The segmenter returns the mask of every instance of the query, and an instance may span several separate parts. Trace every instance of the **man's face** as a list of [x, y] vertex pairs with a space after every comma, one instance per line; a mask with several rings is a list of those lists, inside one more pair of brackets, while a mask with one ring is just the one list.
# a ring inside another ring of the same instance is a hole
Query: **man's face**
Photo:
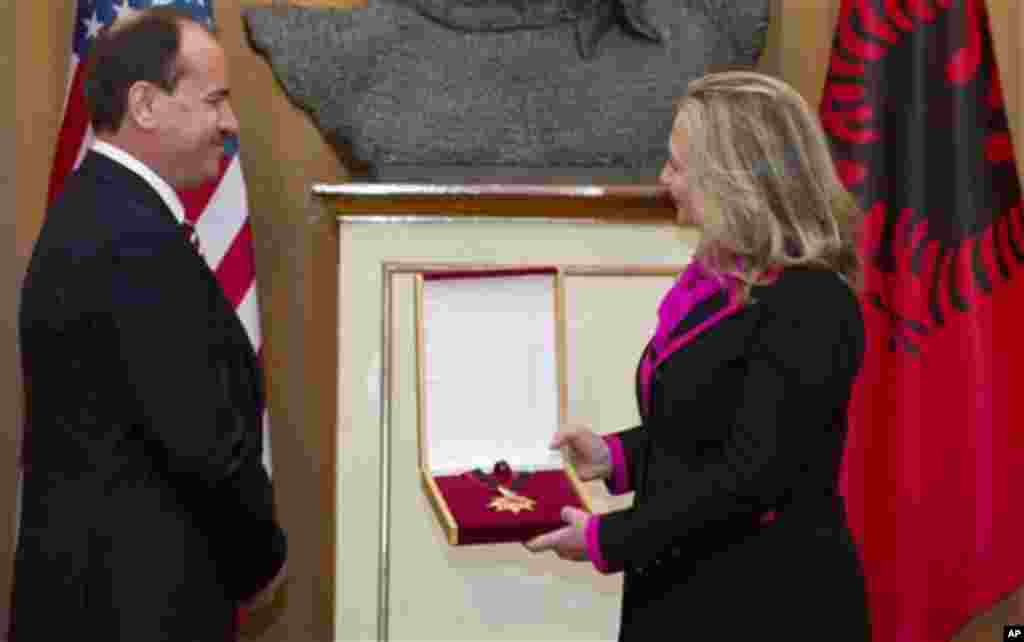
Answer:
[[160, 142], [167, 161], [168, 181], [176, 188], [194, 187], [218, 176], [227, 138], [238, 134], [238, 123], [229, 100], [227, 62], [223, 49], [213, 38], [199, 27], [187, 25], [183, 28], [179, 61], [183, 72], [174, 91], [163, 95], [160, 123]]

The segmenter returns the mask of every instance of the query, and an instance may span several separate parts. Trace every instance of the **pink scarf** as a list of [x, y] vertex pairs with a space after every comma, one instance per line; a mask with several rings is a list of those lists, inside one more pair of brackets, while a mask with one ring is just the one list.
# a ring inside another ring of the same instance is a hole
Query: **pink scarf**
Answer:
[[[646, 349], [640, 365], [639, 378], [642, 414], [646, 416], [650, 410], [650, 383], [655, 369], [667, 358], [706, 329], [716, 324], [742, 307], [737, 301], [736, 294], [739, 285], [734, 277], [724, 276], [725, 285], [698, 260], [693, 260], [663, 298], [658, 309], [658, 323], [655, 332]], [[671, 331], [697, 306], [724, 289], [729, 300], [726, 305], [680, 337], [670, 340]], [[777, 272], [771, 276], [777, 278]]]

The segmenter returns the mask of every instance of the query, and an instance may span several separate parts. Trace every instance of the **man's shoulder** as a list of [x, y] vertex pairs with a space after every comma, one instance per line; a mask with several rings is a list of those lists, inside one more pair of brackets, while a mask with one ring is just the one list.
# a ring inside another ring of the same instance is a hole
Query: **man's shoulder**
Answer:
[[92, 201], [99, 205], [104, 205], [122, 202], [152, 209], [160, 207], [159, 195], [140, 177], [127, 168], [108, 158], [96, 153], [89, 153], [78, 168], [68, 178], [64, 188], [54, 203], [63, 203], [71, 207], [88, 205]]
[[87, 175], [77, 175], [69, 179], [65, 189], [48, 210], [36, 244], [33, 269], [71, 269], [84, 275], [89, 272], [88, 266], [114, 266], [126, 259], [159, 259], [169, 254], [180, 240], [180, 231], [168, 214], [163, 213], [143, 196], [120, 190], [108, 180]]
[[171, 233], [174, 228], [172, 221], [157, 193], [138, 177], [124, 169], [112, 167], [114, 162], [94, 154], [89, 157], [76, 172], [69, 176], [64, 188], [48, 210], [47, 216], [73, 228], [76, 236], [80, 238], [115, 238], [128, 234], [148, 231], [155, 233]]

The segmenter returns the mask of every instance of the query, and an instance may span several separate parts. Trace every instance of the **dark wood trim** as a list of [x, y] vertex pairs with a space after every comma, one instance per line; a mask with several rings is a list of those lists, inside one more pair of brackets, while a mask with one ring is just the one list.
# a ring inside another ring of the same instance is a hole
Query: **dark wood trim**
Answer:
[[329, 216], [318, 216], [308, 228], [309, 253], [304, 281], [306, 314], [303, 325], [306, 329], [305, 354], [307, 375], [314, 384], [306, 387], [308, 417], [321, 435], [318, 453], [310, 453], [316, 458], [322, 503], [318, 508], [320, 525], [319, 558], [324, 566], [316, 577], [317, 604], [313, 608], [319, 613], [315, 621], [327, 623], [327, 640], [333, 640], [336, 628], [337, 562], [338, 461], [336, 456], [338, 440], [338, 407], [337, 384], [339, 374], [338, 353], [338, 272], [339, 256], [337, 220]]
[[403, 216], [488, 217], [568, 219], [594, 220], [612, 223], [657, 224], [670, 223], [676, 219], [676, 211], [666, 189], [656, 185], [554, 185], [538, 183], [511, 183], [489, 184], [460, 183], [440, 184], [412, 183], [347, 183], [334, 185], [314, 184], [314, 193], [335, 215], [349, 217], [399, 215]]
[[427, 183], [350, 182], [341, 184], [314, 184], [313, 191], [316, 195], [327, 196], [333, 195], [370, 198], [436, 197], [465, 198], [475, 197], [479, 198], [498, 197], [527, 198], [545, 197], [598, 200], [608, 198], [626, 198], [631, 199], [667, 197], [668, 193], [664, 187], [656, 184], [613, 185], [607, 184], [550, 183], [517, 181], [507, 181], [499, 183], [473, 182]]

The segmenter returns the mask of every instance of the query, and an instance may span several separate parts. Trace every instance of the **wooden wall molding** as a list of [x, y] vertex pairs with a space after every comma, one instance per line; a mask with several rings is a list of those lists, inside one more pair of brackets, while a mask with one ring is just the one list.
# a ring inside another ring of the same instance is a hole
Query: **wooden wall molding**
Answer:
[[493, 183], [365, 183], [354, 182], [342, 184], [315, 184], [312, 191], [334, 215], [342, 217], [392, 216], [414, 216], [542, 218], [640, 224], [661, 224], [673, 222], [677, 215], [666, 189], [656, 185], [555, 184], [515, 182]]

